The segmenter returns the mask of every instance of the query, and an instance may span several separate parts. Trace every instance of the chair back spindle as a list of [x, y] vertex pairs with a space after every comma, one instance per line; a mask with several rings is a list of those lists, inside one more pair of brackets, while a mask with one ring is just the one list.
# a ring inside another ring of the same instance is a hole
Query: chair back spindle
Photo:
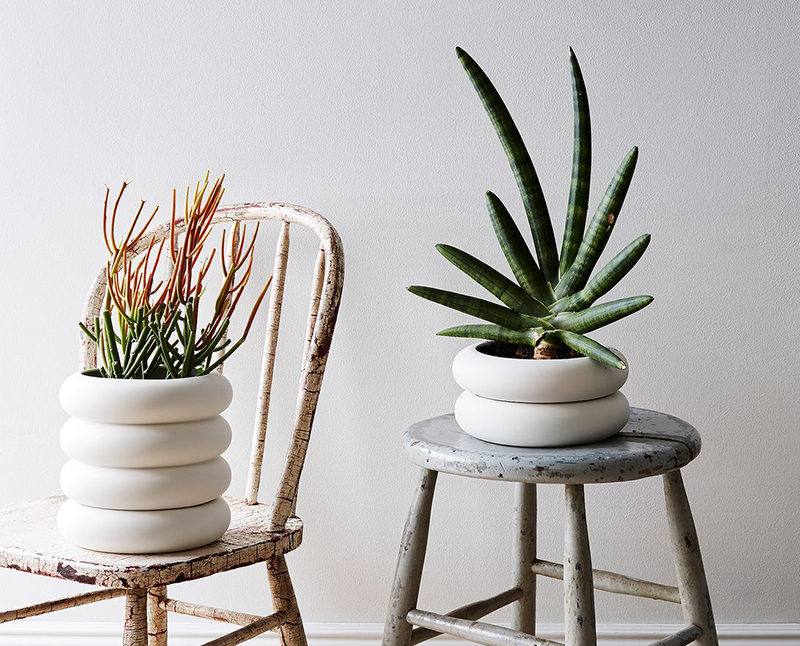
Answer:
[[262, 469], [276, 353], [279, 331], [289, 250], [289, 223], [283, 221], [276, 248], [267, 323], [257, 407], [245, 498], [248, 504], [257, 504]]

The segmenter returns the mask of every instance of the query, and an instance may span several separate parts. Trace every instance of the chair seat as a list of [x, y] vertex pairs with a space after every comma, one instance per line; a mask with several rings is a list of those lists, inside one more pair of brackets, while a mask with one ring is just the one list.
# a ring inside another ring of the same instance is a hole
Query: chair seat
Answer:
[[665, 473], [685, 466], [700, 453], [701, 441], [698, 432], [688, 423], [670, 415], [645, 409], [632, 408], [628, 423], [618, 435], [598, 443], [556, 448], [531, 448], [497, 445], [474, 438], [460, 429], [452, 413], [413, 424], [402, 437], [407, 457], [414, 463], [430, 470], [477, 478], [533, 483], [574, 484], [603, 483], [633, 480]]
[[177, 553], [141, 555], [118, 554], [95, 552], [72, 545], [61, 536], [56, 527], [56, 515], [59, 505], [66, 499], [62, 495], [45, 498], [0, 508], [0, 566], [22, 571], [111, 588], [145, 588], [201, 578], [216, 573], [264, 561], [297, 548], [302, 540], [303, 521], [296, 517], [289, 518], [282, 532], [267, 532], [263, 529], [269, 526], [271, 507], [263, 504], [247, 505], [241, 500], [225, 498], [231, 508], [232, 524], [220, 540], [203, 547]]

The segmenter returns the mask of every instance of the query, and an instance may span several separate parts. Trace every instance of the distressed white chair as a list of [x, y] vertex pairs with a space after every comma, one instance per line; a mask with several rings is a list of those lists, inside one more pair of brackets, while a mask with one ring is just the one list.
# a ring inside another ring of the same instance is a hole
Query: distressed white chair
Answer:
[[[699, 433], [683, 420], [658, 412], [633, 408], [627, 425], [618, 436], [600, 443], [564, 448], [530, 449], [485, 443], [462, 432], [452, 414], [422, 421], [410, 427], [402, 439], [409, 459], [422, 468], [421, 478], [405, 527], [384, 631], [383, 646], [411, 646], [445, 633], [487, 646], [564, 646], [535, 636], [536, 575], [564, 580], [565, 646], [596, 646], [594, 589], [681, 604], [686, 627], [649, 646], [685, 646], [695, 640], [700, 646], [719, 646], [697, 535], [680, 470], [699, 454], [701, 443]], [[495, 596], [441, 614], [416, 608], [424, 561], [437, 472], [516, 483], [513, 545], [514, 585]], [[592, 569], [584, 500], [584, 484], [620, 482], [661, 475], [663, 479], [673, 555], [678, 579], [677, 587], [635, 579], [618, 573]], [[566, 520], [563, 564], [539, 559], [536, 552], [536, 484], [561, 484], [565, 485]], [[489, 613], [516, 602], [513, 629], [477, 621]]]
[[[202, 548], [170, 554], [141, 556], [90, 552], [67, 543], [56, 530], [55, 514], [64, 497], [57, 496], [0, 509], [0, 567], [103, 587], [101, 590], [0, 613], [0, 623], [43, 614], [119, 596], [126, 596], [123, 646], [167, 646], [167, 612], [206, 618], [243, 626], [211, 642], [207, 646], [232, 646], [270, 630], [279, 631], [284, 646], [306, 646], [306, 637], [284, 555], [301, 544], [303, 523], [295, 515], [297, 491], [336, 319], [343, 280], [343, 253], [339, 236], [327, 220], [306, 208], [280, 203], [258, 203], [219, 207], [214, 224], [271, 220], [280, 222], [269, 307], [261, 379], [245, 498], [228, 500], [233, 514], [230, 528], [220, 540]], [[319, 251], [313, 274], [311, 301], [294, 426], [282, 475], [271, 506], [259, 503], [258, 497], [289, 248], [290, 224], [312, 231], [319, 239]], [[166, 586], [265, 561], [274, 613], [263, 617], [168, 598]], [[91, 321], [101, 305], [107, 279], [104, 270], [96, 277], [84, 309], [84, 320]], [[96, 367], [96, 347], [84, 339], [81, 349], [81, 370]], [[153, 230], [157, 241], [168, 234], [167, 224]], [[137, 251], [143, 250], [151, 237], [146, 235]]]

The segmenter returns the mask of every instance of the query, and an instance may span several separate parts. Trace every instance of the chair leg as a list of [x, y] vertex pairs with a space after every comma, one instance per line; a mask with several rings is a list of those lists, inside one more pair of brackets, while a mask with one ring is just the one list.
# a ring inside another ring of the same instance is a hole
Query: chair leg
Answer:
[[285, 557], [281, 555], [272, 558], [266, 563], [274, 611], [284, 611], [288, 616], [281, 624], [279, 629], [282, 646], [307, 646], [307, 641], [302, 620], [286, 562]]
[[529, 634], [535, 635], [536, 588], [536, 577], [531, 568], [536, 558], [537, 538], [537, 495], [536, 484], [517, 483], [515, 493], [514, 516], [514, 537], [512, 547], [515, 571], [515, 585], [522, 590], [523, 596], [515, 605], [513, 626], [515, 630]]
[[158, 604], [166, 598], [166, 586], [152, 588], [148, 590], [147, 599], [147, 646], [167, 646], [167, 620], [168, 612]]
[[680, 470], [675, 470], [663, 475], [666, 506], [682, 608], [686, 623], [697, 625], [704, 632], [695, 642], [700, 646], [718, 646], [718, 640], [700, 548], [690, 507], [686, 494]]
[[410, 646], [412, 627], [406, 620], [407, 613], [416, 607], [426, 551], [432, 503], [437, 475], [436, 471], [422, 469], [417, 491], [409, 512], [403, 533], [383, 636], [383, 646]]
[[126, 598], [126, 602], [123, 641], [123, 646], [147, 646], [148, 635], [147, 634], [147, 591], [137, 589], [128, 591]]
[[565, 535], [563, 579], [564, 587], [565, 619], [565, 646], [596, 646], [596, 627], [595, 620], [593, 576], [585, 510], [584, 485], [565, 485]]

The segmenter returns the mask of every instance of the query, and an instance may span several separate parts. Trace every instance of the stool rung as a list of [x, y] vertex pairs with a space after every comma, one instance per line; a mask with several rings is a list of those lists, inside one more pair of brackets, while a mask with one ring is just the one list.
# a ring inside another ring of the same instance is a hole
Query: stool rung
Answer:
[[[594, 588], [613, 593], [666, 601], [680, 604], [680, 597], [678, 588], [635, 578], [604, 570], [592, 569]], [[532, 570], [535, 574], [557, 579], [563, 579], [563, 564], [541, 560], [535, 560], [532, 566]]]
[[[468, 604], [448, 612], [443, 616], [461, 619], [476, 620], [520, 599], [523, 595], [521, 588], [515, 587], [489, 598]], [[413, 646], [440, 635], [439, 631], [427, 628], [416, 628], [412, 631], [411, 644]]]
[[407, 619], [409, 623], [438, 632], [465, 639], [486, 646], [565, 646], [563, 644], [549, 640], [543, 639], [507, 628], [483, 622], [457, 618], [435, 613], [415, 609], [408, 612]]
[[690, 625], [675, 633], [664, 638], [651, 643], [649, 646], [686, 646], [700, 637], [703, 632], [701, 628], [695, 625]]

